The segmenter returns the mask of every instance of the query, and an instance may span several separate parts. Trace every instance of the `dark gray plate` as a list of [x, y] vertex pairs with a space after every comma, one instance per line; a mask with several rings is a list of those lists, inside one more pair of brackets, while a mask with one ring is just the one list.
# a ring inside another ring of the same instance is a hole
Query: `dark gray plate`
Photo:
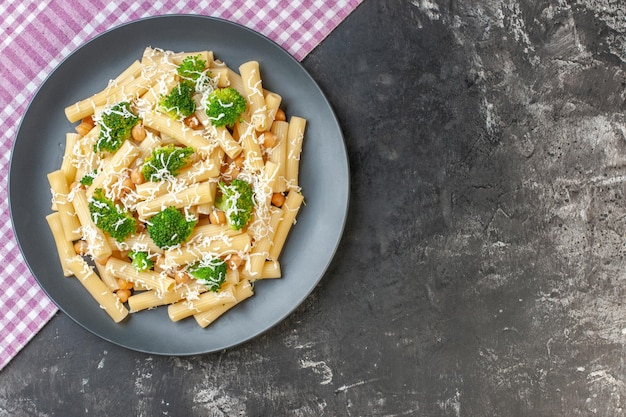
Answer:
[[[14, 229], [22, 252], [35, 278], [58, 307], [80, 325], [106, 340], [133, 350], [166, 355], [188, 355], [216, 351], [236, 345], [259, 335], [285, 318], [308, 296], [324, 274], [340, 241], [348, 208], [349, 178], [347, 154], [339, 124], [326, 98], [313, 79], [294, 58], [276, 44], [255, 32], [233, 23], [209, 17], [176, 15], [144, 19], [117, 27], [93, 39], [75, 51], [56, 68], [42, 85], [24, 115], [12, 151], [9, 182], [9, 200]], [[65, 107], [104, 88], [108, 80], [114, 78], [135, 59], [139, 59], [146, 45], [177, 51], [213, 50], [216, 56], [234, 68], [246, 60], [259, 60], [265, 87], [282, 94], [285, 113], [304, 117], [308, 120], [301, 164], [301, 183], [306, 205], [302, 208], [281, 257], [283, 279], [257, 282], [254, 295], [205, 329], [200, 328], [192, 318], [176, 323], [170, 322], [165, 308], [136, 313], [120, 324], [113, 323], [75, 279], [63, 277], [53, 239], [44, 217], [50, 213], [50, 193], [46, 174], [61, 167], [66, 132], [73, 131], [74, 125], [67, 122], [64, 113]]]

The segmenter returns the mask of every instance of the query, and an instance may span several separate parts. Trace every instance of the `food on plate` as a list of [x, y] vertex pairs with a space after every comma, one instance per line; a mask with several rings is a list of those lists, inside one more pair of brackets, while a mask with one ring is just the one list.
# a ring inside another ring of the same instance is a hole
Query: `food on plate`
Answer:
[[284, 113], [280, 93], [264, 89], [261, 66], [254, 60], [245, 62], [235, 70], [214, 57], [213, 51], [185, 53], [147, 47], [141, 57], [94, 95], [65, 107], [65, 113], [70, 123], [76, 123], [75, 131], [67, 133], [63, 160], [59, 169], [48, 174], [52, 197], [52, 211], [46, 218], [54, 238], [64, 275], [76, 277], [100, 306], [117, 323], [132, 313], [165, 305], [172, 322], [193, 316], [200, 326], [206, 327], [235, 305], [252, 296], [256, 281], [281, 277], [279, 257], [305, 198], [298, 183], [299, 165], [306, 124], [305, 118]]

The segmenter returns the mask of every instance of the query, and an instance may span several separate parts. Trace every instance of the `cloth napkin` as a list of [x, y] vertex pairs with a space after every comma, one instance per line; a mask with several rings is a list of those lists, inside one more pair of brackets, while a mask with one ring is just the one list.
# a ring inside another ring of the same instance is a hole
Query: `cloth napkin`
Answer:
[[32, 276], [20, 252], [11, 225], [7, 196], [10, 153], [20, 120], [34, 94], [50, 72], [71, 52], [93, 37], [118, 25], [149, 16], [172, 14], [195, 14], [218, 17], [239, 23], [265, 35], [279, 44], [300, 61], [333, 30], [363, 0], [227, 0], [193, 1], [183, 0], [149, 1], [69, 0], [0, 0], [0, 15], [4, 19], [0, 24], [0, 51], [3, 81], [0, 85], [0, 177], [4, 179], [0, 184], [0, 249], [3, 255], [0, 261], [0, 371], [20, 351], [57, 311], [56, 305], [50, 301]]

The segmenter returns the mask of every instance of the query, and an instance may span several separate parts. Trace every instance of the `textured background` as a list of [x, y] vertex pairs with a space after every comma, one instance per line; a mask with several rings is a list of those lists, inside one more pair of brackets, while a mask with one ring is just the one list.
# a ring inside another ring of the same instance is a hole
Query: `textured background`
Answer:
[[0, 381], [0, 416], [105, 415], [127, 410], [133, 415], [254, 416], [625, 416], [626, 372], [624, 363], [626, 335], [624, 254], [626, 155], [626, 116], [624, 103], [626, 26], [624, 6], [620, 1], [496, 0], [366, 0], [302, 62], [326, 92], [342, 123], [350, 156], [352, 183], [350, 215], [338, 254], [320, 285], [300, 308], [276, 328], [243, 346], [216, 354], [187, 358], [153, 357], [119, 349], [90, 335], [58, 314], [3, 372]]

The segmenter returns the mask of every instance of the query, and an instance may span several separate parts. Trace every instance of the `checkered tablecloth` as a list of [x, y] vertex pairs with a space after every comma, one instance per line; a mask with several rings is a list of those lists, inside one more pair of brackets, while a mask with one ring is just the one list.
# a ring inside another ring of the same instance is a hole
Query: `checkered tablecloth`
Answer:
[[31, 275], [18, 248], [11, 225], [7, 198], [9, 165], [11, 148], [21, 118], [35, 92], [50, 72], [68, 55], [82, 44], [97, 35], [118, 25], [149, 16], [169, 14], [195, 14], [219, 17], [239, 23], [265, 35], [282, 46], [300, 61], [333, 30], [363, 0], [221, 0], [199, 1], [178, 0], [158, 1], [47, 0], [0, 0], [0, 51], [3, 81], [0, 85], [1, 160], [0, 207], [0, 246], [2, 253], [0, 264], [0, 370], [4, 367], [48, 321], [57, 311], [57, 307], [50, 301]]

